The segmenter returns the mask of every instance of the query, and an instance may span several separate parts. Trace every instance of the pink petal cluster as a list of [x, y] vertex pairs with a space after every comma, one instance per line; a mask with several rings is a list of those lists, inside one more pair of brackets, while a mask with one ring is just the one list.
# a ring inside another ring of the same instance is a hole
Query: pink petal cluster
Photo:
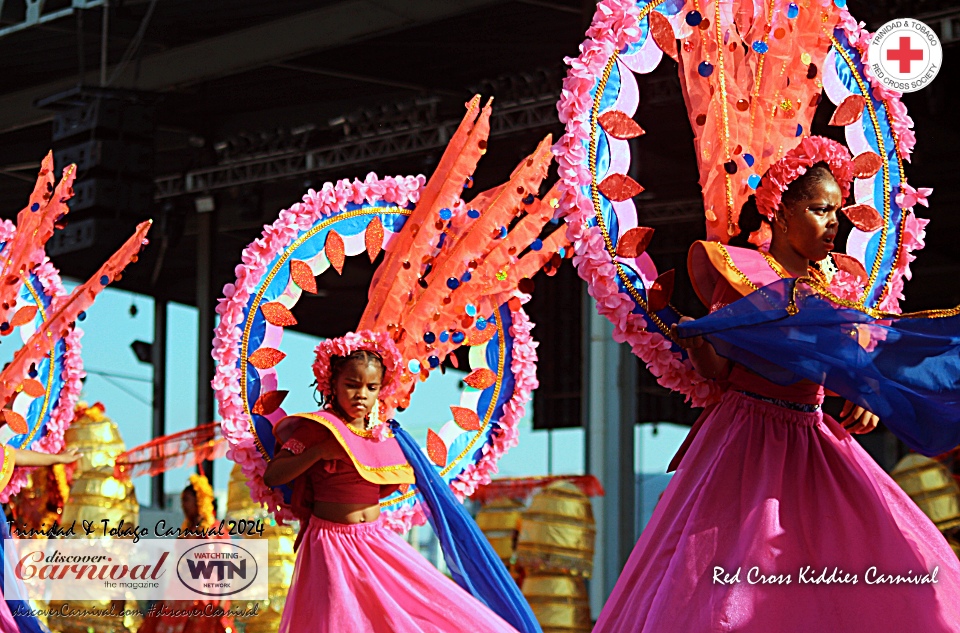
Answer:
[[763, 176], [756, 192], [756, 201], [759, 212], [772, 221], [776, 210], [780, 207], [782, 196], [792, 182], [804, 174], [813, 165], [820, 162], [826, 162], [841, 188], [844, 200], [849, 197], [850, 189], [854, 176], [854, 169], [850, 153], [844, 145], [828, 138], [817, 136], [808, 136], [782, 158], [771, 166]]
[[367, 329], [356, 332], [351, 332], [341, 337], [323, 340], [315, 347], [315, 360], [312, 366], [314, 375], [317, 381], [317, 388], [320, 393], [328, 395], [332, 392], [331, 377], [331, 357], [336, 356], [344, 357], [356, 351], [363, 350], [373, 351], [379, 355], [384, 363], [385, 373], [381, 389], [381, 396], [388, 396], [396, 389], [402, 361], [401, 355], [390, 335], [385, 332], [374, 332]]
[[889, 288], [883, 300], [878, 307], [883, 311], [900, 313], [899, 301], [904, 299], [903, 291], [905, 280], [912, 279], [912, 272], [909, 265], [917, 258], [912, 252], [924, 249], [925, 228], [931, 220], [924, 218], [920, 218], [909, 211], [904, 211], [907, 215], [905, 219], [900, 251], [897, 261], [896, 269], [892, 275]]
[[902, 209], [911, 210], [918, 204], [929, 207], [928, 196], [932, 194], [933, 188], [915, 188], [904, 181], [900, 186], [900, 190], [896, 196], [896, 202]]
[[388, 177], [381, 180], [371, 173], [363, 180], [342, 180], [336, 183], [326, 183], [319, 191], [311, 189], [303, 196], [302, 201], [280, 212], [278, 219], [263, 230], [262, 235], [244, 249], [240, 264], [235, 268], [236, 282], [225, 285], [217, 310], [220, 320], [215, 332], [212, 355], [218, 365], [212, 384], [217, 396], [224, 435], [230, 444], [227, 456], [240, 465], [248, 482], [253, 499], [264, 504], [281, 520], [291, 520], [295, 518], [279, 492], [265, 486], [261, 478], [267, 465], [258, 451], [248, 416], [244, 413], [243, 400], [240, 390], [240, 373], [238, 367], [244, 308], [259, 285], [270, 262], [290, 245], [298, 235], [321, 219], [342, 212], [348, 203], [383, 202], [406, 206], [417, 201], [425, 181], [424, 176]]

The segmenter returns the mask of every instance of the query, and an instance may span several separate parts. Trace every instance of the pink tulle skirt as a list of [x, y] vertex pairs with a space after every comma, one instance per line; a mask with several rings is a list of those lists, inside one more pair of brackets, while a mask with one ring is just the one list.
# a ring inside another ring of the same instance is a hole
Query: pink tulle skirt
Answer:
[[440, 572], [398, 535], [379, 521], [349, 525], [334, 523], [312, 516], [298, 552], [292, 583], [283, 611], [279, 633], [434, 633], [471, 631], [516, 633], [514, 628]]
[[[845, 633], [960, 632], [960, 561], [933, 524], [839, 424], [820, 413], [797, 412], [735, 392], [728, 392], [706, 419], [643, 532], [601, 614], [595, 633], [704, 633], [723, 632], [778, 633], [841, 632]], [[896, 576], [919, 582], [898, 584]]]

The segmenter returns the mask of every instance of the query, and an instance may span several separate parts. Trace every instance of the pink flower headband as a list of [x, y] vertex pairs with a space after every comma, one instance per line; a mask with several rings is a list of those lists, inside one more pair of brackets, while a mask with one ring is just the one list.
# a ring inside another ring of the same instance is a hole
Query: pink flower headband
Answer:
[[848, 198], [852, 181], [854, 177], [854, 166], [849, 151], [840, 143], [821, 136], [809, 136], [768, 169], [756, 190], [756, 201], [759, 212], [770, 220], [774, 219], [776, 210], [780, 207], [783, 195], [790, 183], [804, 174], [812, 166], [820, 162], [826, 163], [841, 189], [844, 200]]
[[381, 389], [381, 399], [393, 392], [396, 386], [396, 380], [399, 376], [402, 359], [399, 351], [390, 336], [384, 332], [374, 332], [367, 330], [352, 332], [338, 338], [327, 339], [319, 343], [315, 349], [315, 361], [312, 366], [317, 382], [317, 388], [323, 395], [329, 395], [332, 391], [332, 365], [331, 361], [334, 356], [345, 357], [356, 351], [364, 350], [377, 354], [384, 366], [384, 376]]

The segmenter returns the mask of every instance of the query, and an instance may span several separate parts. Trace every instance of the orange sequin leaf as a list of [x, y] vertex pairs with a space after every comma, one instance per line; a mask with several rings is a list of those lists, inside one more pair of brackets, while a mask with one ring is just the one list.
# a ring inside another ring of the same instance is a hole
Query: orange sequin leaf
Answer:
[[883, 160], [878, 154], [868, 151], [860, 154], [853, 158], [855, 177], [863, 179], [871, 177], [878, 173], [882, 166]]
[[305, 262], [301, 260], [291, 260], [290, 265], [290, 274], [295, 284], [303, 291], [312, 294], [316, 294], [317, 290], [316, 279], [309, 265]]
[[598, 117], [598, 122], [605, 131], [612, 137], [623, 140], [634, 138], [646, 133], [632, 118], [622, 111], [616, 110], [611, 110], [603, 114]]
[[327, 235], [325, 243], [325, 252], [328, 259], [336, 271], [341, 275], [345, 259], [345, 246], [342, 238], [335, 230], [330, 230]]
[[427, 453], [430, 460], [438, 466], [442, 468], [446, 466], [448, 449], [440, 436], [431, 429], [427, 430]]
[[252, 410], [254, 414], [265, 415], [269, 415], [277, 410], [281, 405], [289, 392], [285, 390], [264, 392], [257, 400]]
[[656, 11], [651, 11], [648, 15], [649, 27], [654, 41], [661, 50], [675, 61], [679, 61], [676, 42], [676, 37], [672, 26], [666, 16]]
[[602, 181], [598, 187], [601, 193], [610, 200], [616, 202], [627, 200], [641, 193], [645, 189], [630, 177], [624, 174], [612, 174]]
[[401, 494], [405, 494], [409, 491], [410, 487], [410, 484], [404, 483], [405, 484], [401, 484], [399, 489]]
[[33, 320], [36, 315], [38, 310], [36, 306], [24, 306], [17, 311], [11, 320], [10, 325], [12, 327], [16, 327], [28, 323]]
[[830, 126], [845, 126], [853, 123], [857, 121], [861, 118], [866, 102], [863, 96], [859, 95], [850, 95], [844, 99], [834, 112], [829, 122]]
[[258, 369], [265, 370], [273, 367], [285, 358], [286, 354], [279, 350], [272, 348], [260, 348], [248, 357], [248, 362]]
[[616, 249], [616, 254], [621, 257], [628, 258], [634, 258], [638, 257], [646, 250], [650, 243], [654, 233], [654, 229], [647, 227], [636, 227], [630, 229], [619, 238]]
[[291, 311], [285, 306], [278, 302], [271, 302], [260, 305], [260, 309], [267, 322], [275, 326], [284, 327], [292, 326], [298, 323]]
[[480, 421], [477, 413], [470, 409], [462, 407], [451, 406], [450, 408], [454, 416], [454, 420], [459, 427], [466, 431], [478, 431], [481, 427]]
[[22, 384], [22, 392], [33, 398], [37, 398], [42, 397], [45, 393], [45, 389], [41, 383], [34, 379], [27, 379]]
[[23, 416], [11, 410], [3, 410], [2, 415], [3, 421], [17, 434], [25, 434], [29, 432], [29, 428]]
[[466, 377], [463, 380], [467, 385], [475, 389], [483, 390], [493, 385], [496, 381], [496, 373], [488, 368], [479, 368], [471, 373]]
[[365, 247], [371, 262], [373, 262], [382, 248], [384, 237], [384, 230], [382, 222], [379, 216], [374, 216], [373, 220], [368, 225], [365, 232]]
[[868, 275], [862, 263], [852, 256], [842, 253], [832, 253], [833, 259], [838, 269], [846, 272], [856, 277], [863, 283], [868, 282]]
[[493, 338], [497, 331], [495, 324], [488, 322], [484, 330], [471, 329], [466, 332], [466, 337], [463, 344], [467, 346], [477, 346], [485, 344]]
[[675, 277], [675, 271], [672, 269], [661, 274], [647, 292], [648, 312], [655, 313], [665, 308], [668, 304], [672, 295]]
[[859, 230], [866, 232], [876, 231], [882, 227], [883, 221], [878, 211], [871, 206], [866, 204], [858, 204], [842, 208], [841, 210]]

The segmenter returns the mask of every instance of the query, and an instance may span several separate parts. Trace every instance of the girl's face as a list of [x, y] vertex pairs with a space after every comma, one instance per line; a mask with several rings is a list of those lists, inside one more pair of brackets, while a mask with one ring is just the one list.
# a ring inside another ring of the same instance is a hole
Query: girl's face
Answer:
[[383, 368], [377, 362], [361, 359], [351, 359], [340, 368], [333, 386], [335, 400], [340, 409], [352, 420], [363, 419], [367, 417], [373, 408], [379, 396], [383, 375]]
[[199, 515], [196, 493], [191, 489], [186, 489], [181, 496], [181, 501], [182, 507], [185, 517], [189, 520], [195, 520]]
[[[819, 261], [827, 257], [834, 248], [834, 244], [839, 226], [837, 214], [843, 203], [842, 192], [839, 185], [832, 175], [824, 174], [804, 186], [804, 194], [797, 199], [788, 202], [784, 200], [782, 209], [779, 213], [778, 221], [787, 228], [784, 236], [790, 248], [810, 261]], [[779, 227], [774, 227], [774, 232], [783, 230]]]

